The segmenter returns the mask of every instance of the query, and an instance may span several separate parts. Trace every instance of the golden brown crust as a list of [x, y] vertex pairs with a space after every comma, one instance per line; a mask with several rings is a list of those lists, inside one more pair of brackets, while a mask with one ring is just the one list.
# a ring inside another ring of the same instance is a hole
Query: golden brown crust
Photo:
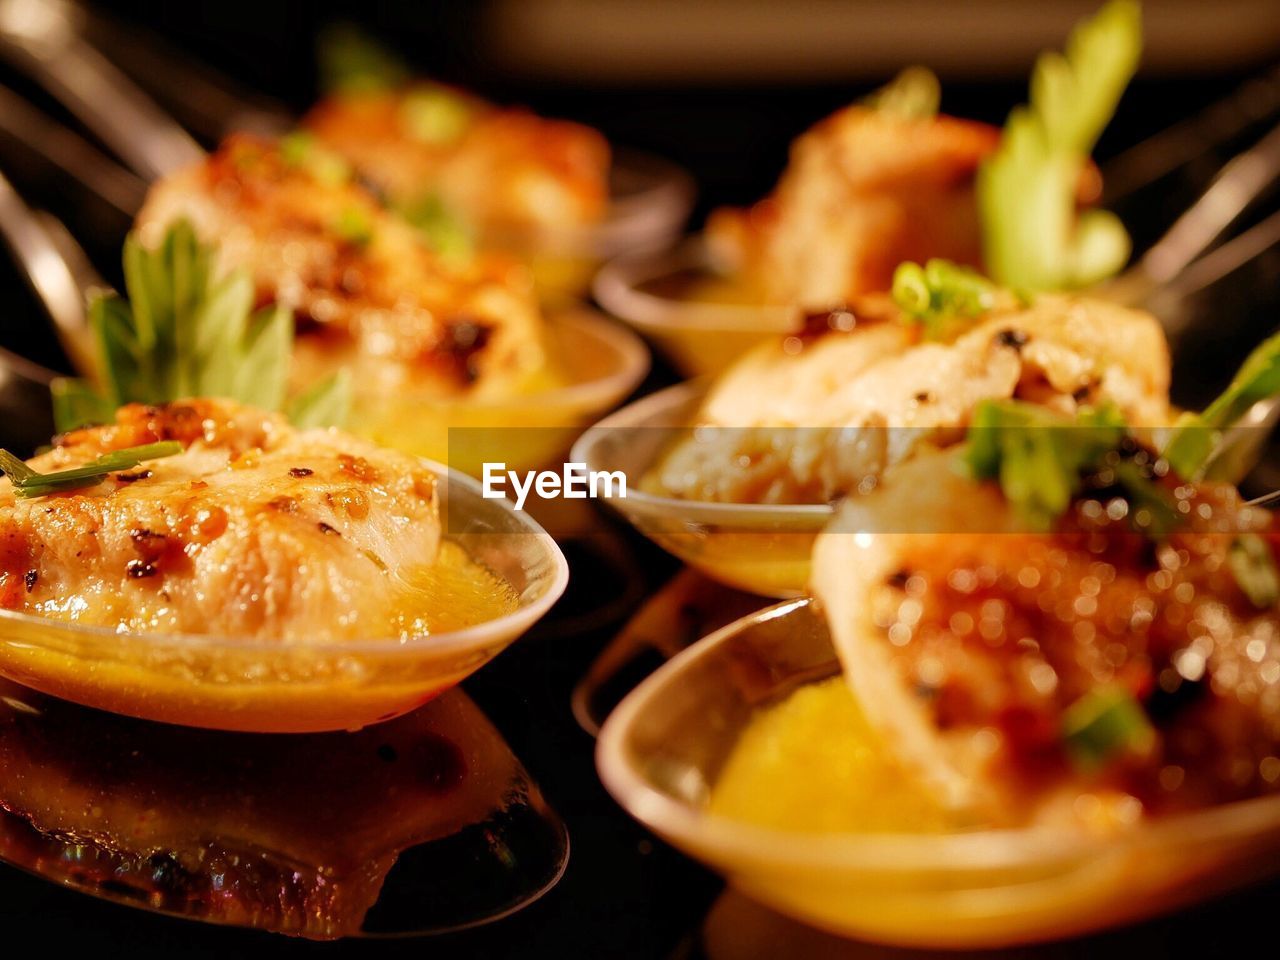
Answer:
[[6, 608], [137, 631], [179, 631], [293, 640], [372, 635], [387, 627], [388, 574], [432, 563], [439, 543], [440, 529], [434, 476], [416, 460], [334, 431], [295, 431], [279, 417], [219, 400], [194, 400], [159, 407], [125, 406], [113, 425], [76, 431], [30, 464], [41, 473], [78, 466], [107, 451], [166, 439], [184, 443], [185, 452], [110, 475], [97, 485], [32, 499], [16, 498], [7, 480], [0, 482], [0, 603]]

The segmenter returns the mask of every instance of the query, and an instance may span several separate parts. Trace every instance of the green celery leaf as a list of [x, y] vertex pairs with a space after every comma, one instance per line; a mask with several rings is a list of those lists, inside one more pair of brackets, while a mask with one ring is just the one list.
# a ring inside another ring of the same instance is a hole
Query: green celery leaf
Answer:
[[55, 379], [50, 386], [53, 403], [53, 410], [55, 427], [60, 434], [86, 426], [108, 423], [113, 419], [115, 407], [98, 393], [88, 381], [76, 378], [59, 377]]
[[348, 417], [352, 399], [351, 381], [348, 372], [343, 370], [320, 382], [295, 398], [289, 405], [287, 412], [289, 420], [300, 429], [344, 425]]
[[242, 346], [236, 373], [236, 388], [233, 397], [242, 402], [268, 410], [280, 410], [286, 397], [288, 363], [293, 341], [293, 319], [290, 311], [278, 306], [265, 308], [254, 314]]
[[1076, 190], [1092, 150], [1137, 67], [1142, 45], [1140, 8], [1136, 0], [1111, 0], [1098, 14], [1078, 25], [1069, 39], [1065, 55], [1049, 52], [1041, 56], [1032, 75], [1029, 107], [1015, 109], [1009, 117], [998, 149], [980, 168], [977, 187], [986, 268], [1002, 284], [1028, 290], [1068, 289], [1091, 285], [1119, 271], [1129, 256], [1131, 243], [1117, 218], [1099, 210], [1076, 216]]
[[1198, 479], [1216, 452], [1223, 431], [1241, 418], [1258, 402], [1280, 396], [1280, 332], [1266, 339], [1250, 353], [1225, 391], [1199, 414], [1184, 414], [1179, 420], [1166, 444], [1163, 455], [1180, 477], [1190, 480]]

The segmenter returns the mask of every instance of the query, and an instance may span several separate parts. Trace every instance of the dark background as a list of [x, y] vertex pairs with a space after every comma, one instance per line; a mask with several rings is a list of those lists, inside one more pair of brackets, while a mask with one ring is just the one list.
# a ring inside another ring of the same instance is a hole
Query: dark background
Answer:
[[[610, 2], [605, 27], [620, 41], [615, 66], [598, 56], [527, 57], [495, 25], [510, 8], [504, 4], [243, 2], [165, 4], [115, 0], [94, 6], [135, 37], [158, 37], [197, 67], [211, 66], [244, 87], [301, 112], [315, 95], [314, 34], [335, 18], [359, 22], [425, 71], [492, 97], [593, 124], [617, 143], [650, 150], [685, 165], [700, 185], [695, 224], [717, 203], [748, 203], [769, 190], [785, 162], [788, 142], [806, 126], [882, 82], [899, 66], [915, 61], [942, 66], [944, 110], [997, 123], [1025, 96], [1028, 67], [1040, 45], [1060, 42], [1064, 25], [1093, 4], [986, 2], [972, 32], [952, 37], [948, 19], [970, 9], [962, 4], [909, 4], [907, 40], [849, 33], [847, 58], [831, 43], [800, 42], [823, 16], [848, 18], [863, 6], [883, 22], [887, 4], [778, 3], [776, 47], [768, 57], [734, 31], [732, 5]], [[574, 849], [567, 876], [550, 895], [521, 914], [478, 931], [414, 942], [314, 944], [154, 917], [94, 900], [0, 867], [0, 924], [8, 952], [24, 941], [61, 950], [142, 957], [426, 955], [452, 956], [697, 956], [699, 924], [720, 888], [716, 879], [651, 839], [611, 803], [594, 776], [591, 740], [577, 728], [567, 708], [571, 688], [618, 624], [583, 633], [558, 631], [552, 623], [514, 647], [467, 684], [569, 825]], [[1238, 86], [1280, 55], [1280, 4], [1245, 3], [1219, 8], [1252, 38], [1196, 42], [1189, 4], [1149, 4], [1158, 23], [1149, 68], [1132, 87], [1097, 154], [1104, 161]], [[1198, 295], [1191, 307], [1198, 333], [1178, 355], [1185, 396], [1194, 399], [1220, 386], [1250, 343], [1277, 326], [1279, 264], [1273, 249], [1224, 284]], [[1266, 941], [1277, 889], [1264, 890], [1098, 941], [1051, 948], [1053, 954], [1227, 955]], [[64, 218], [104, 273], [113, 277], [126, 222], [11, 144], [0, 151], [0, 165], [29, 200]], [[1122, 209], [1140, 247], [1167, 226], [1238, 142], [1207, 153], [1196, 165], [1128, 200]], [[56, 366], [62, 363], [41, 312], [7, 261], [0, 261], [0, 344]], [[707, 53], [676, 62], [624, 42], [629, 34], [653, 30], [658, 17], [674, 37], [695, 35]], [[657, 584], [672, 564], [633, 538], [628, 541], [648, 579]], [[0, 80], [66, 120], [35, 87], [5, 67]], [[554, 37], [557, 16], [574, 16], [573, 4], [545, 5]], [[22, 424], [0, 422], [0, 443], [12, 443]], [[726, 35], [737, 36], [742, 56], [725, 55]], [[604, 578], [591, 586], [605, 594], [621, 588]], [[1245, 225], [1275, 207], [1274, 192]], [[761, 2], [752, 2], [753, 16], [769, 20]]]

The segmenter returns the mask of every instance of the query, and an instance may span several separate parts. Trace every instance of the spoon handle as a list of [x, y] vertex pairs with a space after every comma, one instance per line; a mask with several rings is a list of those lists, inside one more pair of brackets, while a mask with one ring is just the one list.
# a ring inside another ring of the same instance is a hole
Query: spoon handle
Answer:
[[205, 155], [199, 145], [143, 92], [84, 39], [74, 7], [59, 0], [1, 0], [0, 5], [0, 52], [19, 68], [38, 81], [139, 174], [152, 180], [197, 162]]

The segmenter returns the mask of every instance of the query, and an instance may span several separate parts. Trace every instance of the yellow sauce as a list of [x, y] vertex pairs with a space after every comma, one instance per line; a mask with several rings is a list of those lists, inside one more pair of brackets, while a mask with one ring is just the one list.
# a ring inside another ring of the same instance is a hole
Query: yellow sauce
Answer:
[[518, 598], [512, 587], [503, 579], [472, 559], [459, 544], [446, 540], [441, 543], [436, 561], [400, 577], [403, 588], [393, 602], [391, 632], [406, 636], [422, 636], [461, 629], [496, 619], [514, 611], [518, 605]]
[[800, 688], [784, 700], [760, 711], [745, 728], [713, 789], [709, 806], [711, 813], [763, 827], [810, 833], [889, 832], [940, 832], [955, 827], [950, 818], [921, 790], [910, 782], [884, 753], [842, 676]]

